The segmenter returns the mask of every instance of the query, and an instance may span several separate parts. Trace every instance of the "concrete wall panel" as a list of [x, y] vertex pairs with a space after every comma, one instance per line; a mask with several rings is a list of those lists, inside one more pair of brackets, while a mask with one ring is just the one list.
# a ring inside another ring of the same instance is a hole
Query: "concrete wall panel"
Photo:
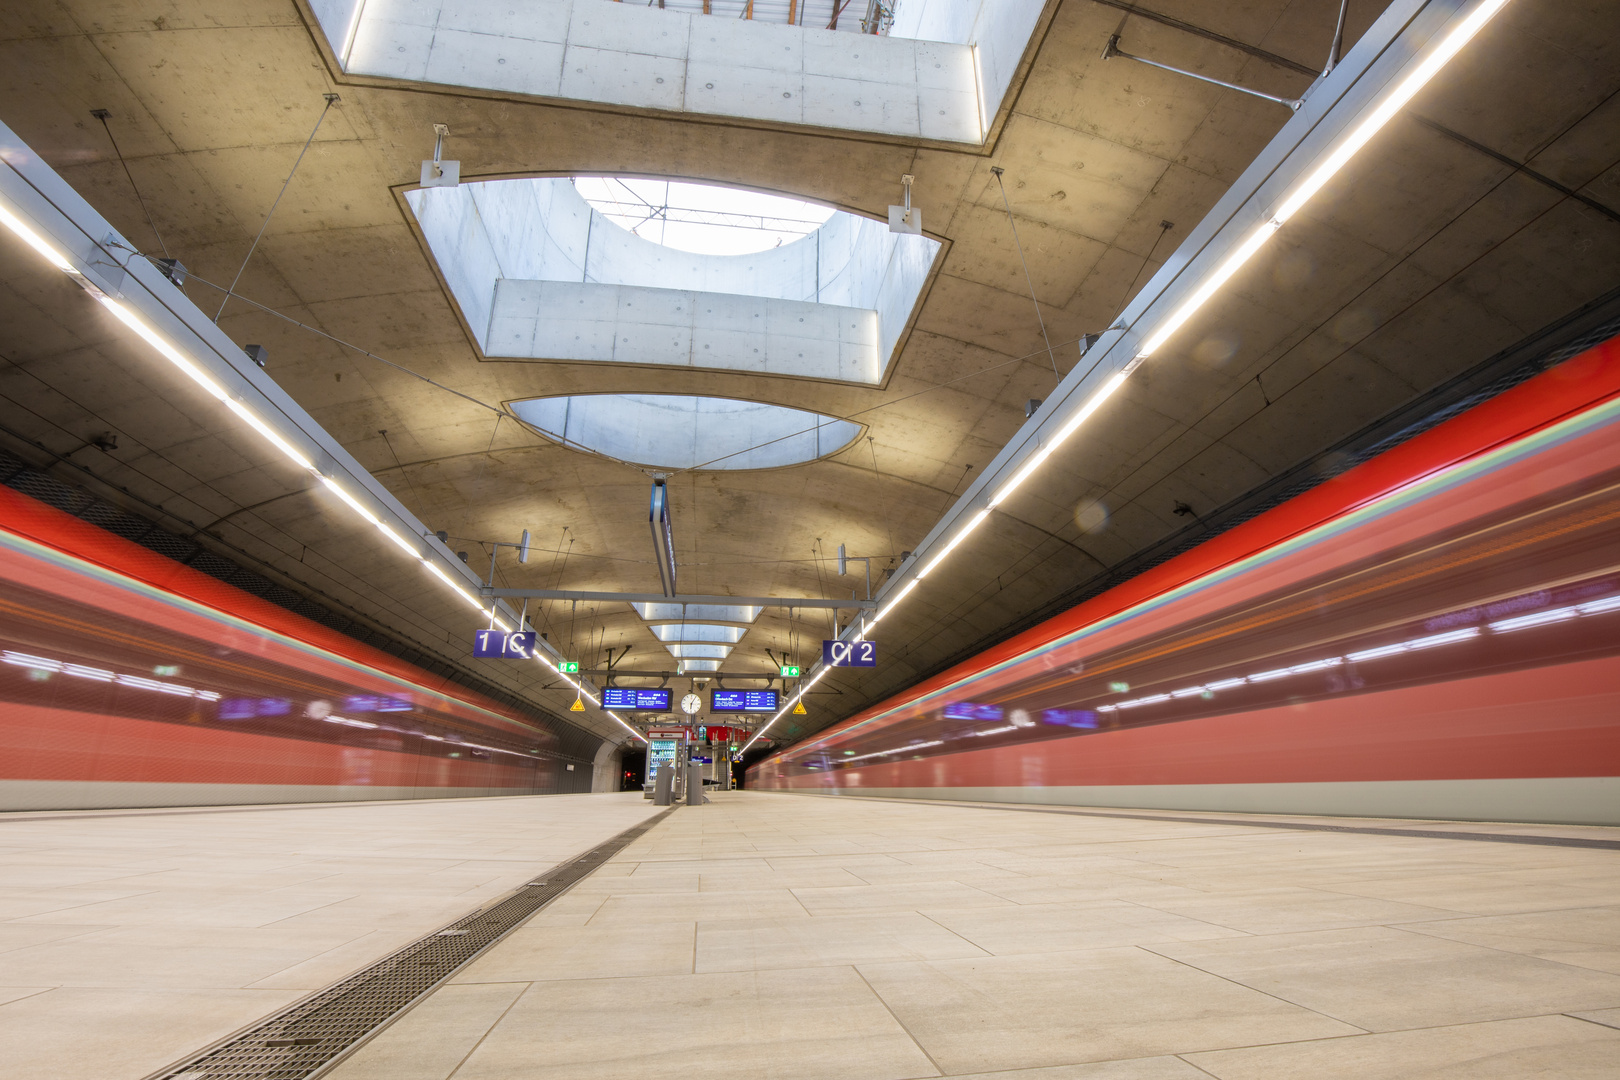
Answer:
[[[1024, 9], [1041, 10], [1039, 0], [1013, 0], [985, 6], [967, 35], [925, 42], [901, 36], [856, 35], [807, 27], [699, 15], [597, 0], [372, 0], [361, 11], [353, 45], [345, 58], [340, 52], [355, 10], [342, 0], [324, 0], [314, 9], [324, 32], [349, 73], [693, 114], [723, 116], [975, 144], [983, 139], [974, 61], [975, 33], [990, 34], [992, 59], [1009, 53], [1010, 65], [994, 60], [998, 102], [1033, 24]], [[930, 109], [925, 123], [918, 109], [921, 89], [927, 87]]]

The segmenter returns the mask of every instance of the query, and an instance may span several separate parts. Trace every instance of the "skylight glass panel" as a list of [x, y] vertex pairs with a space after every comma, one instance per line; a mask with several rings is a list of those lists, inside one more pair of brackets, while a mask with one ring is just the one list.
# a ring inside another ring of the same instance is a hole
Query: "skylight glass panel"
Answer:
[[717, 672], [721, 664], [720, 660], [683, 660], [682, 664], [684, 671], [689, 672], [698, 671]]
[[679, 643], [665, 646], [674, 657], [681, 659], [725, 659], [733, 649], [731, 645]]
[[659, 640], [665, 642], [702, 642], [736, 644], [746, 632], [746, 628], [711, 624], [679, 623], [654, 625], [649, 628]]
[[835, 209], [809, 202], [735, 188], [679, 182], [616, 177], [574, 177], [574, 183], [581, 196], [609, 220], [644, 239], [679, 250], [712, 255], [739, 255], [768, 250], [801, 239], [817, 229], [833, 215]]
[[677, 621], [688, 619], [712, 620], [718, 622], [753, 623], [764, 609], [756, 606], [655, 603], [637, 603], [632, 606], [642, 618], [650, 622]]

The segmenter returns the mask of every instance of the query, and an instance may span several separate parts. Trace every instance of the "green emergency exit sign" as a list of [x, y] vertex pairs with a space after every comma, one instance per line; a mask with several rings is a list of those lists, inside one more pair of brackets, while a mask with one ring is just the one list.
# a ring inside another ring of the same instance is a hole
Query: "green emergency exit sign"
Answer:
[[798, 678], [801, 674], [801, 668], [796, 665], [782, 665], [780, 669], [781, 678]]
[[565, 661], [559, 665], [559, 669], [562, 673], [569, 674], [578, 674], [580, 669], [580, 663]]

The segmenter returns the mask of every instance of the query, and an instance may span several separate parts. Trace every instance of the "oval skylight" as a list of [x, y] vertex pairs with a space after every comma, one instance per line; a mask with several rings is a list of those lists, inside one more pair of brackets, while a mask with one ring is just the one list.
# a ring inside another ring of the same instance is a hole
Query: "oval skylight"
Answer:
[[652, 468], [724, 470], [774, 468], [816, 460], [844, 449], [860, 435], [860, 424], [789, 407], [725, 398], [657, 394], [599, 394], [531, 399], [511, 404], [518, 418], [559, 442]]
[[753, 191], [691, 183], [616, 177], [574, 177], [575, 187], [588, 203], [609, 220], [644, 239], [680, 250], [707, 255], [742, 255], [779, 247], [805, 237], [823, 225], [835, 212], [832, 207]]

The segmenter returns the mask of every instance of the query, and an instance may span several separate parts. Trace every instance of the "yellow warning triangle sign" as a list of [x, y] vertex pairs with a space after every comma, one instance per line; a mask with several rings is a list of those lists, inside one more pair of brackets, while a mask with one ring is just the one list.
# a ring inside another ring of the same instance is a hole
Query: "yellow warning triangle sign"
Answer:
[[585, 711], [585, 706], [580, 698], [576, 698], [575, 702], [571, 704], [570, 709], [571, 712], [581, 712]]
[[807, 711], [802, 701], [796, 703], [794, 709], [791, 711], [796, 715], [806, 715]]

